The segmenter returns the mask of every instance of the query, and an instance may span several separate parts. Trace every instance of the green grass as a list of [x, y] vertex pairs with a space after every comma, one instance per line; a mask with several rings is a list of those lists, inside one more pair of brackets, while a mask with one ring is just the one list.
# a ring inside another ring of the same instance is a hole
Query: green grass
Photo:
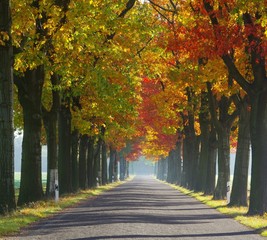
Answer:
[[246, 215], [248, 211], [248, 207], [228, 207], [227, 204], [226, 200], [213, 200], [213, 196], [209, 195], [209, 196], [204, 195], [202, 192], [194, 192], [182, 187], [172, 184], [166, 183], [165, 181], [165, 183], [178, 190], [187, 195], [191, 196], [195, 198], [201, 202], [211, 207], [216, 209], [222, 213], [230, 216], [242, 224], [257, 230], [256, 231], [263, 236], [267, 236], [267, 213], [263, 216], [250, 216]]
[[101, 186], [95, 189], [86, 190], [73, 194], [66, 195], [61, 197], [57, 203], [53, 200], [45, 201], [39, 201], [28, 205], [22, 208], [18, 208], [14, 213], [4, 216], [0, 216], [0, 237], [16, 234], [21, 228], [26, 226], [33, 222], [38, 220], [49, 216], [64, 209], [64, 208], [72, 206], [86, 199], [95, 197], [103, 192], [113, 188], [123, 183], [124, 182], [118, 182], [110, 184], [103, 186]]

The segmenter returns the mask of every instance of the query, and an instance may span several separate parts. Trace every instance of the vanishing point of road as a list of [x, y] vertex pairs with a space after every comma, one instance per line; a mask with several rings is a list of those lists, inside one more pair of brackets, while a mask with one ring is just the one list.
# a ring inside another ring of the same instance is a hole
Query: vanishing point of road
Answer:
[[264, 238], [255, 233], [252, 229], [245, 227], [234, 220], [228, 217], [190, 197], [181, 193], [167, 185], [151, 178], [139, 177], [135, 177], [134, 179], [100, 195], [96, 198], [85, 201], [73, 208], [69, 208], [61, 213], [47, 219], [42, 220], [23, 230], [18, 236], [4, 239], [17, 239], [21, 240], [26, 239], [65, 240], [100, 240], [104, 239], [113, 240], [129, 239], [150, 240], [169, 240], [180, 239], [189, 240], [194, 239], [209, 240], [259, 240]]

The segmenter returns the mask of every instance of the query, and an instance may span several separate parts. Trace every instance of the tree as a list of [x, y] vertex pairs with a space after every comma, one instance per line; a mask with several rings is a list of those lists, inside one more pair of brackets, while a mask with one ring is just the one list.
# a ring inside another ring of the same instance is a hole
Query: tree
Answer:
[[14, 185], [14, 140], [13, 117], [13, 88], [12, 65], [12, 61], [13, 55], [12, 55], [11, 32], [11, 25], [10, 0], [1, 0], [0, 3], [0, 114], [1, 118], [0, 127], [0, 156], [0, 193], [1, 191], [0, 200], [0, 214], [4, 214], [12, 211], [16, 209]]
[[236, 206], [248, 206], [248, 173], [250, 154], [250, 133], [249, 129], [250, 113], [248, 96], [246, 94], [242, 99], [241, 95], [237, 104], [240, 109], [238, 129], [238, 135], [236, 151], [235, 167], [234, 172], [234, 176], [231, 194], [230, 201], [229, 205]]
[[210, 109], [211, 115], [218, 137], [218, 179], [216, 187], [214, 194], [214, 199], [223, 199], [226, 197], [227, 189], [227, 182], [230, 181], [230, 133], [232, 125], [237, 116], [238, 112], [236, 111], [229, 115], [229, 109], [232, 102], [232, 98], [230, 97], [222, 96], [218, 103], [219, 113], [217, 117], [215, 99], [212, 93], [211, 88], [211, 83], [208, 82], [207, 85], [210, 105]]
[[[250, 123], [252, 152], [252, 170], [251, 189], [249, 211], [248, 213], [252, 215], [257, 214], [264, 214], [267, 210], [267, 180], [266, 176], [267, 164], [267, 149], [265, 146], [267, 139], [266, 111], [267, 101], [266, 84], [267, 86], [266, 65], [266, 36], [264, 28], [265, 24], [265, 20], [263, 11], [266, 7], [266, 2], [259, 3], [255, 1], [251, 2], [250, 7], [241, 3], [237, 4], [233, 3], [226, 5], [219, 1], [220, 9], [215, 9], [211, 2], [203, 0], [203, 5], [209, 18], [214, 34], [214, 38], [217, 42], [217, 46], [220, 44], [228, 47], [217, 53], [223, 60], [230, 74], [235, 80], [249, 96], [251, 100], [251, 119]], [[244, 53], [246, 53], [249, 59], [247, 63], [252, 71], [253, 78], [252, 81], [244, 75], [240, 68], [234, 60], [232, 54], [238, 47], [242, 48]], [[235, 29], [235, 34], [230, 35]], [[236, 16], [236, 10], [238, 14]]]

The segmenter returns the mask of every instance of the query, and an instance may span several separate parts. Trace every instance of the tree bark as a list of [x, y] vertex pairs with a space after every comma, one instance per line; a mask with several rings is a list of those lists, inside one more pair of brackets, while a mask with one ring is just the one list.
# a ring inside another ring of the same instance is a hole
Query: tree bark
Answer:
[[249, 106], [246, 100], [242, 100], [240, 108], [239, 125], [238, 123], [239, 128], [238, 133], [237, 147], [235, 163], [234, 176], [232, 190], [230, 200], [230, 204], [228, 205], [235, 206], [248, 206], [248, 174], [250, 146], [250, 132], [249, 128], [250, 116], [250, 112], [248, 108]]
[[230, 129], [225, 127], [224, 131], [217, 131], [218, 137], [218, 178], [216, 187], [214, 193], [214, 199], [224, 199], [226, 198], [227, 188], [227, 184], [230, 180], [230, 133]]
[[199, 169], [197, 177], [196, 191], [204, 192], [205, 187], [207, 183], [208, 166], [209, 152], [209, 147], [210, 121], [210, 117], [208, 109], [209, 109], [207, 93], [202, 92], [201, 97], [201, 107], [199, 116], [200, 130], [201, 130], [200, 141], [201, 142], [200, 147]]
[[172, 184], [177, 183], [178, 175], [179, 175], [178, 170], [179, 168], [178, 163], [179, 159], [176, 152], [177, 152], [177, 149], [172, 149], [169, 154], [167, 159], [168, 161], [167, 181], [168, 182]]
[[[43, 105], [42, 107], [43, 121], [46, 133], [47, 149], [47, 173], [46, 196], [50, 197], [54, 196], [55, 187], [54, 186], [54, 181], [53, 177], [50, 176], [51, 172], [58, 169], [58, 153], [57, 132], [58, 114], [60, 101], [59, 92], [53, 88], [52, 93], [52, 106], [49, 112]], [[58, 86], [59, 82], [59, 78], [57, 74], [53, 74], [51, 77], [51, 82], [53, 87], [54, 87]]]
[[93, 187], [95, 187], [99, 184], [101, 184], [101, 171], [100, 167], [101, 153], [102, 144], [102, 140], [99, 136], [98, 142], [97, 140], [96, 148], [94, 152], [93, 165]]
[[114, 149], [110, 146], [110, 155], [109, 170], [109, 181], [110, 183], [114, 181], [115, 175], [115, 168], [114, 170], [115, 166], [116, 150]]
[[213, 126], [211, 126], [211, 128], [208, 141], [209, 143], [209, 151], [207, 163], [207, 178], [205, 187], [204, 192], [205, 195], [212, 195], [214, 194], [216, 178], [216, 162], [218, 153], [217, 152], [218, 147], [217, 144], [217, 139], [216, 132]]
[[119, 159], [118, 161], [118, 155], [117, 151], [115, 151], [115, 155], [114, 170], [114, 180], [115, 182], [118, 181], [118, 163]]
[[267, 169], [267, 150], [266, 146], [267, 138], [267, 81], [265, 76], [264, 86], [261, 90], [258, 90], [254, 97], [252, 101], [251, 112], [251, 122], [250, 129], [251, 133], [252, 155], [252, 166], [251, 181], [250, 202], [248, 214], [251, 215], [256, 215], [258, 214], [263, 215], [267, 210], [267, 179], [266, 175]]
[[[267, 168], [267, 150], [266, 146], [267, 138], [267, 90], [266, 61], [263, 46], [264, 31], [260, 32], [258, 31], [256, 36], [254, 32], [258, 30], [257, 23], [254, 21], [259, 20], [251, 16], [249, 12], [245, 12], [243, 15], [244, 26], [250, 33], [247, 38], [250, 60], [250, 66], [251, 66], [254, 79], [253, 83], [244, 78], [244, 77], [240, 72], [234, 62], [230, 54], [227, 53], [221, 56], [231, 75], [249, 96], [251, 101], [251, 113], [250, 130], [251, 136], [252, 158], [251, 188], [250, 195], [250, 202], [248, 214], [251, 215], [256, 215], [258, 214], [263, 215], [267, 210], [267, 180], [266, 176]], [[215, 27], [219, 26], [219, 22], [214, 13], [214, 9], [209, 0], [203, 0], [204, 6], [209, 15], [212, 25]], [[260, 14], [257, 18], [261, 18]]]
[[227, 191], [227, 182], [230, 181], [230, 133], [232, 124], [239, 112], [235, 110], [231, 115], [228, 112], [232, 99], [223, 95], [218, 103], [219, 109], [219, 116], [217, 116], [215, 104], [215, 99], [212, 93], [211, 88], [211, 83], [207, 83], [208, 94], [209, 98], [209, 103], [212, 120], [216, 130], [218, 138], [218, 178], [216, 187], [214, 193], [214, 199], [225, 199]]
[[89, 137], [88, 144], [87, 162], [87, 168], [88, 186], [89, 188], [93, 188], [96, 187], [96, 182], [94, 176], [95, 178], [94, 169], [94, 148], [95, 138], [93, 137]]
[[0, 45], [0, 114], [1, 118], [0, 123], [0, 190], [0, 214], [4, 214], [12, 211], [16, 209], [15, 195], [14, 188], [14, 139], [13, 106], [13, 89], [12, 66], [12, 61], [13, 55], [12, 51], [11, 34], [11, 23], [10, 0], [0, 0], [0, 32], [5, 32], [9, 35], [9, 39], [5, 41], [5, 46]]
[[102, 147], [102, 185], [106, 185], [108, 183], [107, 174], [107, 147], [105, 142], [103, 140]]
[[179, 137], [177, 143], [176, 141], [175, 157], [175, 158], [177, 162], [177, 166], [176, 183], [179, 185], [181, 185], [182, 173], [182, 159], [181, 155], [182, 151], [182, 139], [183, 138]]
[[164, 180], [162, 181], [166, 180], [167, 172], [167, 160], [164, 158], [162, 158], [158, 160], [158, 174], [157, 178], [160, 180]]
[[79, 187], [84, 190], [85, 189], [88, 187], [88, 181], [87, 170], [87, 166], [88, 142], [89, 138], [88, 135], [85, 134], [81, 136], [81, 138], [79, 146]]
[[41, 101], [42, 89], [44, 81], [44, 67], [39, 65], [36, 69], [32, 70], [27, 70], [23, 78], [16, 79], [16, 84], [18, 88], [18, 95], [20, 103], [23, 109], [23, 117], [24, 125], [23, 130], [22, 153], [21, 176], [20, 193], [19, 191], [18, 205], [21, 205], [43, 199], [42, 179], [41, 170], [41, 132], [42, 120]]
[[199, 142], [196, 135], [195, 130], [195, 125], [194, 127], [195, 120], [194, 111], [195, 107], [194, 98], [195, 97], [194, 93], [191, 88], [188, 87], [186, 90], [187, 98], [187, 104], [189, 108], [187, 116], [183, 116], [184, 126], [184, 135], [185, 135], [183, 148], [184, 146], [184, 167], [185, 187], [189, 188], [190, 189], [195, 189], [196, 185], [196, 178], [198, 170], [199, 147]]
[[59, 178], [59, 190], [60, 194], [69, 193], [73, 192], [72, 191], [72, 173], [71, 166], [72, 168], [71, 157], [71, 114], [68, 100], [65, 100], [67, 101], [61, 103], [59, 115], [59, 125], [58, 129], [59, 135], [59, 149], [58, 147], [59, 154], [58, 152], [59, 160], [58, 164], [59, 170], [58, 168]]
[[71, 172], [72, 178], [72, 192], [77, 192], [79, 188], [79, 160], [78, 162], [79, 154], [79, 145], [80, 135], [78, 130], [76, 129], [75, 128], [71, 134], [71, 158], [72, 168], [71, 166], [72, 174]]
[[122, 153], [120, 153], [120, 179], [121, 181], [125, 180], [126, 166], [126, 161]]

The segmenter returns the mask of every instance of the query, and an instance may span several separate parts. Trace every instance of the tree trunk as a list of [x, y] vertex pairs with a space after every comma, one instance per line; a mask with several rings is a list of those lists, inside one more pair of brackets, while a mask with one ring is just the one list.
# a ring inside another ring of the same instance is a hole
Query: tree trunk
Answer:
[[103, 140], [102, 149], [102, 184], [105, 185], [108, 183], [107, 174], [107, 147], [105, 142]]
[[171, 150], [169, 154], [167, 159], [168, 161], [168, 165], [167, 178], [167, 182], [171, 183], [174, 184], [172, 183], [177, 183], [178, 165], [177, 166], [178, 160], [179, 159], [176, 159], [175, 149]]
[[226, 129], [223, 131], [218, 133], [218, 178], [216, 187], [214, 193], [214, 199], [224, 199], [226, 198], [227, 188], [227, 182], [230, 181], [230, 142], [229, 144], [230, 136], [230, 129]]
[[214, 199], [224, 199], [226, 198], [227, 188], [227, 182], [230, 181], [230, 129], [231, 125], [229, 124], [228, 117], [228, 109], [230, 105], [228, 98], [227, 98], [223, 96], [220, 101], [219, 104], [219, 122], [220, 126], [215, 128], [217, 129], [216, 130], [218, 138], [218, 178], [217, 183], [214, 194]]
[[119, 159], [118, 161], [118, 155], [117, 151], [115, 151], [115, 155], [114, 170], [114, 180], [115, 182], [118, 181], [118, 163]]
[[244, 100], [243, 100], [240, 107], [239, 128], [238, 135], [238, 139], [235, 163], [234, 176], [232, 190], [230, 200], [230, 204], [228, 205], [235, 206], [248, 206], [247, 196], [248, 198], [248, 174], [250, 146], [250, 132], [249, 128], [250, 116], [250, 112], [248, 109], [248, 103]]
[[207, 183], [208, 164], [209, 154], [209, 136], [210, 130], [209, 132], [210, 126], [210, 118], [208, 108], [208, 98], [207, 93], [203, 92], [201, 96], [201, 107], [199, 116], [200, 130], [201, 130], [200, 141], [201, 142], [200, 147], [199, 169], [197, 177], [196, 191], [198, 191], [203, 192]]
[[109, 170], [109, 181], [110, 183], [114, 181], [115, 176], [114, 172], [116, 171], [114, 171], [116, 156], [116, 150], [111, 147], [110, 148], [110, 155]]
[[71, 157], [71, 114], [69, 104], [70, 103], [66, 102], [61, 104], [59, 115], [59, 149], [58, 147], [59, 155], [58, 153], [59, 159], [59, 167], [58, 171], [59, 175], [59, 188], [60, 194], [69, 193], [73, 192], [72, 191], [72, 173], [71, 166], [72, 168]]
[[71, 152], [72, 166], [71, 171], [72, 169], [72, 192], [77, 192], [79, 188], [79, 165], [78, 161], [79, 153], [79, 145], [80, 135], [78, 130], [76, 129], [74, 129], [71, 135]]
[[96, 182], [94, 176], [95, 178], [94, 169], [94, 145], [95, 141], [94, 137], [89, 137], [88, 144], [87, 162], [87, 170], [88, 186], [89, 188], [93, 188], [96, 187]]
[[59, 82], [59, 78], [57, 74], [53, 74], [51, 77], [51, 83], [53, 87], [52, 94], [52, 106], [49, 112], [43, 105], [42, 107], [43, 121], [46, 133], [47, 149], [47, 173], [46, 196], [50, 197], [54, 196], [55, 188], [54, 183], [55, 185], [55, 178], [54, 180], [54, 176], [49, 175], [56, 170], [57, 172], [58, 166], [58, 153], [57, 132], [58, 116], [60, 100], [59, 91], [55, 90], [57, 86], [58, 88]]
[[167, 160], [164, 158], [160, 158], [162, 159], [158, 160], [158, 175], [157, 177], [158, 179], [163, 181], [166, 180], [167, 172]]
[[126, 179], [129, 178], [129, 165], [130, 167], [129, 161], [126, 160], [126, 168], [125, 177]]
[[46, 192], [46, 196], [51, 198], [54, 194], [55, 189], [54, 188], [54, 179], [52, 179], [51, 172], [58, 168], [58, 162], [57, 135], [57, 113], [53, 114], [50, 112], [49, 114], [47, 111], [47, 114], [43, 114], [43, 120], [46, 132], [47, 150], [47, 175]]
[[190, 189], [195, 189], [197, 181], [196, 176], [197, 176], [198, 168], [199, 142], [196, 135], [195, 130], [195, 121], [194, 110], [196, 106], [194, 99], [195, 97], [194, 91], [190, 88], [188, 87], [186, 88], [187, 100], [187, 104], [190, 110], [189, 109], [188, 114], [187, 116], [183, 116], [184, 126], [184, 132], [185, 136], [184, 141], [184, 163], [185, 169], [184, 167], [185, 183], [186, 187]]
[[196, 185], [196, 179], [198, 168], [198, 143], [197, 138], [195, 134], [194, 125], [189, 125], [191, 126], [185, 126], [184, 150], [184, 167], [185, 173], [184, 171], [185, 179], [185, 187], [189, 188], [190, 189], [194, 189]]
[[88, 135], [85, 134], [81, 136], [81, 138], [79, 146], [79, 187], [84, 190], [85, 189], [86, 189], [88, 185], [87, 166], [88, 142], [89, 138]]
[[120, 179], [121, 181], [125, 180], [126, 165], [126, 161], [121, 152], [120, 154]]
[[[250, 193], [250, 202], [248, 214], [251, 215], [256, 215], [258, 214], [263, 215], [267, 210], [267, 179], [266, 175], [267, 169], [267, 150], [266, 146], [267, 138], [267, 87], [266, 64], [266, 58], [264, 52], [263, 43], [264, 31], [255, 33], [258, 29], [257, 18], [263, 17], [259, 14], [256, 18], [247, 11], [242, 15], [245, 29], [246, 27], [249, 33], [247, 37], [247, 42], [248, 44], [246, 48], [250, 50], [248, 52], [250, 59], [250, 67], [251, 65], [254, 79], [253, 83], [246, 79], [244, 77], [239, 71], [234, 62], [232, 57], [229, 53], [221, 56], [230, 73], [238, 84], [246, 91], [250, 98], [251, 102], [251, 115], [250, 130], [251, 136], [252, 158], [251, 190]], [[214, 13], [214, 9], [210, 1], [204, 0], [204, 6], [209, 15], [212, 25], [217, 28], [219, 26], [219, 22]]]
[[181, 185], [182, 173], [182, 159], [181, 155], [182, 151], [182, 138], [179, 137], [179, 138], [176, 144], [175, 157], [177, 162], [177, 166], [176, 183], [179, 185]]
[[215, 104], [215, 99], [212, 93], [211, 88], [211, 83], [207, 83], [208, 94], [209, 98], [210, 112], [211, 112], [212, 120], [216, 130], [218, 138], [218, 178], [216, 187], [214, 193], [214, 199], [225, 199], [227, 191], [227, 182], [230, 181], [230, 133], [232, 124], [235, 119], [238, 115], [238, 111], [234, 111], [230, 116], [228, 112], [232, 101], [232, 99], [223, 95], [218, 103], [219, 107], [219, 116], [217, 116]]
[[218, 153], [217, 152], [217, 139], [216, 132], [213, 126], [212, 125], [208, 140], [209, 146], [209, 150], [207, 164], [207, 175], [206, 184], [204, 190], [204, 194], [207, 195], [212, 195], [214, 194], [216, 178], [216, 162]]
[[13, 55], [12, 51], [11, 34], [11, 25], [10, 0], [2, 0], [0, 3], [0, 32], [5, 32], [9, 35], [10, 39], [6, 41], [4, 46], [0, 44], [0, 114], [1, 118], [0, 125], [0, 191], [0, 214], [4, 214], [12, 211], [16, 209], [15, 195], [14, 190], [14, 140], [13, 117], [13, 89], [12, 66], [12, 61]]
[[18, 205], [21, 205], [43, 199], [42, 179], [41, 170], [41, 127], [42, 123], [41, 100], [42, 90], [44, 79], [44, 69], [42, 65], [33, 70], [27, 70], [23, 78], [17, 79], [16, 84], [18, 87], [18, 94], [20, 103], [23, 109], [23, 116], [24, 126], [23, 130], [22, 153], [21, 178], [20, 189], [18, 201]]
[[93, 171], [93, 187], [95, 187], [99, 184], [101, 184], [101, 174], [100, 167], [101, 153], [102, 141], [100, 137], [97, 142], [96, 147], [94, 154]]
[[258, 214], [263, 215], [267, 210], [267, 179], [266, 175], [267, 169], [267, 149], [266, 145], [267, 139], [267, 81], [265, 76], [264, 87], [260, 90], [255, 95], [252, 100], [251, 113], [251, 118], [250, 129], [251, 133], [252, 155], [252, 166], [251, 181], [250, 202], [248, 215], [254, 215]]

